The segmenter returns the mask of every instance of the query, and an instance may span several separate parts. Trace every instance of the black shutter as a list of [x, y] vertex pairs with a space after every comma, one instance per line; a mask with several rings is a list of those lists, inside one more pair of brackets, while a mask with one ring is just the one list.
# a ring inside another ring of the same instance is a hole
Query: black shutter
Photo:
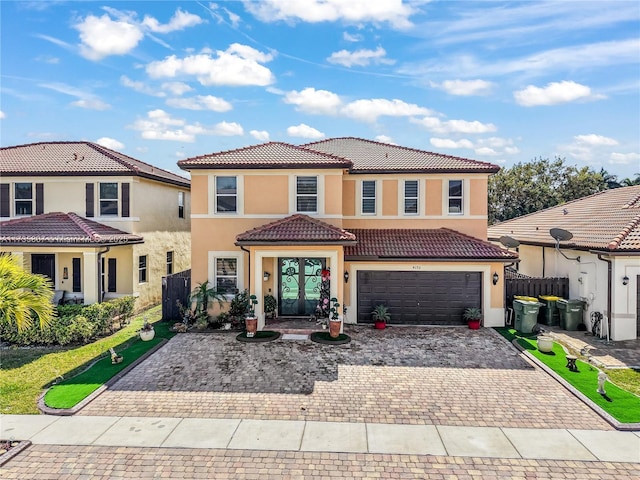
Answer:
[[130, 183], [121, 183], [122, 196], [121, 211], [121, 216], [126, 218], [130, 216]]
[[0, 217], [10, 217], [10, 186], [7, 182], [0, 185]]
[[72, 286], [73, 284], [72, 291], [75, 292], [82, 292], [81, 285], [81, 258], [72, 258]]
[[117, 276], [116, 267], [116, 258], [108, 258], [108, 292], [116, 292], [116, 274]]
[[36, 215], [39, 215], [44, 213], [44, 185], [41, 183], [36, 183], [36, 187], [35, 191], [36, 195]]
[[86, 183], [86, 217], [94, 217], [94, 183]]

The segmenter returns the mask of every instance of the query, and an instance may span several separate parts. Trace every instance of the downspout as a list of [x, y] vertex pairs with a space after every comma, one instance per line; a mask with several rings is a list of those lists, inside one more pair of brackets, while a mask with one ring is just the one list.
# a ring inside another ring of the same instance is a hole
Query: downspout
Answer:
[[544, 245], [542, 248], [542, 277], [545, 277], [546, 261], [546, 256], [545, 254], [546, 248]]
[[97, 257], [97, 261], [98, 263], [97, 268], [98, 276], [97, 274], [98, 297], [98, 303], [101, 303], [103, 300], [103, 293], [101, 281], [102, 279], [102, 265], [101, 258], [102, 260], [102, 255], [107, 253], [110, 251], [110, 247], [105, 247], [105, 250], [98, 252]]
[[602, 252], [597, 254], [598, 259], [607, 263], [608, 265], [607, 276], [607, 280], [608, 284], [607, 289], [607, 341], [609, 340], [611, 330], [612, 300], [612, 262], [610, 259], [606, 259], [602, 257]]
[[251, 291], [251, 260], [250, 251], [245, 248], [242, 246], [240, 246], [240, 249], [249, 254], [248, 257], [248, 273], [249, 271], [248, 280], [248, 284], [247, 288], [250, 293]]

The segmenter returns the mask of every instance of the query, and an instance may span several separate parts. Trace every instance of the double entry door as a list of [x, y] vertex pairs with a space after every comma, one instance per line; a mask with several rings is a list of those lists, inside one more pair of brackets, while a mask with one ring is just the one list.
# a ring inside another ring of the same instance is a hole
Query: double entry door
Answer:
[[326, 264], [326, 258], [311, 258], [298, 257], [294, 258], [278, 258], [279, 268], [278, 276], [279, 288], [279, 297], [278, 308], [279, 316], [309, 316], [314, 314], [320, 296], [321, 286], [321, 273]]

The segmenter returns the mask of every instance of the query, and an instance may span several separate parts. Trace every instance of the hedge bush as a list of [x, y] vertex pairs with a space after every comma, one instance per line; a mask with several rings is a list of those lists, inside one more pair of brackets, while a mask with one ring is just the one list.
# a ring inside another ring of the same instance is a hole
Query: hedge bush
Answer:
[[20, 332], [15, 325], [0, 322], [0, 335], [2, 341], [17, 345], [51, 345], [84, 344], [89, 343], [98, 337], [111, 333], [115, 317], [122, 316], [126, 318], [132, 315], [136, 299], [132, 296], [126, 296], [106, 302], [89, 305], [65, 305], [56, 307], [57, 315], [46, 328], [41, 330], [37, 322], [27, 329]]

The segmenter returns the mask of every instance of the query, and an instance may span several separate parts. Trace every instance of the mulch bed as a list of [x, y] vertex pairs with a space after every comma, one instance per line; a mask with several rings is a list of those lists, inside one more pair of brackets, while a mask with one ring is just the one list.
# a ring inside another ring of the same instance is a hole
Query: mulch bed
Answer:
[[260, 343], [272, 341], [277, 339], [281, 336], [281, 332], [269, 331], [257, 331], [253, 337], [247, 337], [246, 332], [243, 332], [236, 336], [236, 340], [247, 343]]
[[315, 332], [310, 335], [310, 340], [317, 343], [331, 345], [337, 345], [346, 344], [351, 342], [351, 337], [346, 334], [339, 334], [339, 336], [335, 338], [331, 337], [329, 332]]

